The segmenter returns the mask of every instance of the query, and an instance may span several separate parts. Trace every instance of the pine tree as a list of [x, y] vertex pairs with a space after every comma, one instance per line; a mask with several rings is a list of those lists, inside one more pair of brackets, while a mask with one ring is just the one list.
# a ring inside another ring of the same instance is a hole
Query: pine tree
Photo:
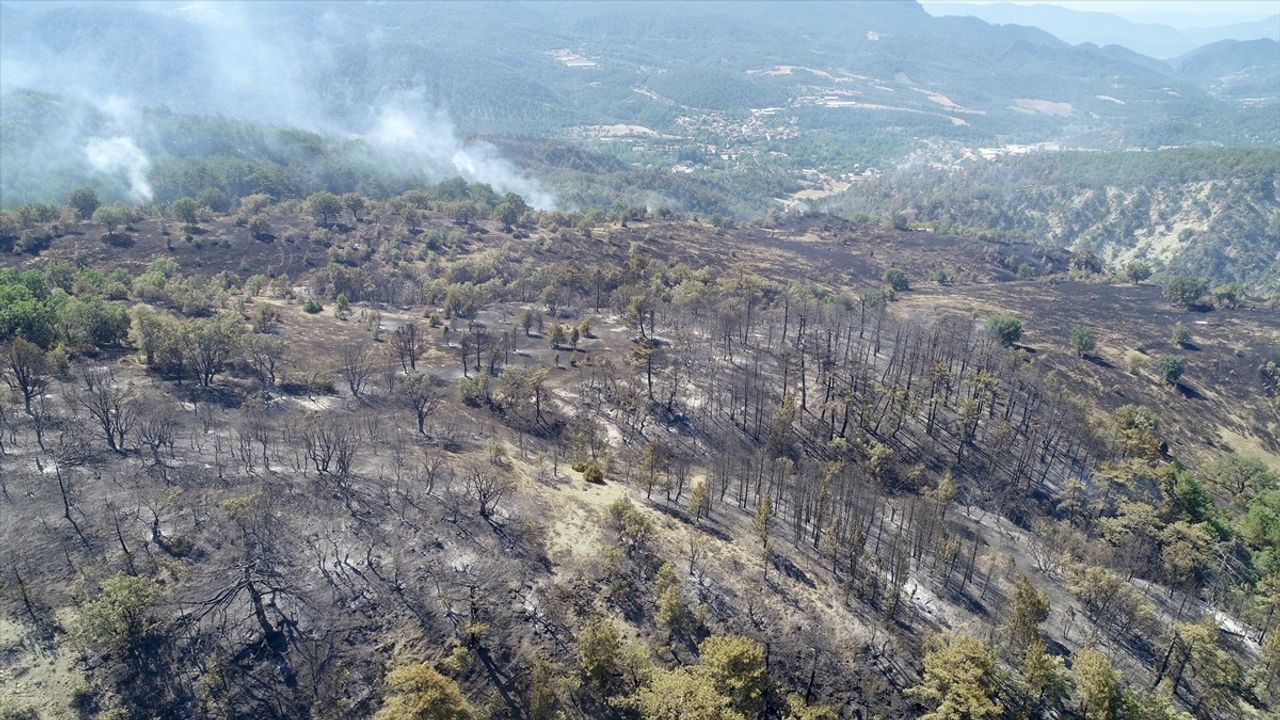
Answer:
[[758, 643], [746, 637], [733, 635], [711, 636], [699, 645], [698, 673], [709, 679], [716, 690], [730, 699], [733, 709], [747, 717], [758, 717], [763, 708], [770, 684], [765, 665], [764, 648]]
[[686, 604], [678, 583], [675, 568], [669, 563], [664, 563], [659, 569], [655, 579], [655, 591], [657, 612], [656, 619], [658, 625], [666, 631], [669, 638], [675, 635], [681, 628], [686, 615]]
[[733, 709], [729, 698], [719, 692], [705, 675], [697, 673], [694, 668], [682, 667], [671, 671], [659, 671], [650, 683], [634, 695], [634, 704], [640, 712], [641, 720], [745, 720], [745, 716]]
[[1084, 647], [1073, 654], [1071, 672], [1083, 720], [1115, 720], [1121, 699], [1119, 673], [1114, 668], [1110, 660], [1100, 652], [1092, 648]]
[[772, 503], [769, 497], [765, 496], [759, 503], [753, 522], [753, 527], [760, 542], [763, 566], [763, 578], [767, 580], [768, 567], [770, 563], [769, 528], [773, 513]]
[[710, 518], [711, 502], [711, 495], [705, 479], [695, 485], [691, 494], [689, 504], [689, 509], [693, 514], [696, 522], [700, 520], [704, 517]]
[[1009, 650], [1013, 656], [1021, 659], [1022, 655], [1032, 642], [1039, 640], [1039, 625], [1047, 619], [1050, 608], [1047, 593], [1037, 587], [1024, 575], [1019, 577], [1015, 587], [1013, 601], [1008, 618], [1003, 627], [1005, 632]]
[[595, 618], [586, 622], [579, 631], [575, 647], [579, 669], [586, 677], [590, 685], [598, 692], [604, 693], [608, 691], [615, 677], [619, 675], [619, 658], [622, 648], [622, 638], [614, 623], [605, 618]]
[[391, 693], [386, 699], [383, 706], [374, 716], [374, 720], [475, 720], [476, 713], [461, 692], [456, 683], [426, 664], [414, 664], [394, 669], [387, 677], [387, 686]]
[[1000, 717], [1005, 710], [996, 700], [998, 685], [995, 653], [989, 645], [970, 637], [949, 633], [932, 637], [926, 646], [923, 677], [920, 684], [906, 691], [908, 695], [918, 698], [933, 709], [920, 720], [981, 720]]
[[1022, 662], [1019, 669], [1021, 690], [1024, 697], [1024, 716], [1029, 718], [1042, 716], [1042, 711], [1046, 708], [1054, 708], [1068, 696], [1068, 678], [1062, 659], [1048, 653], [1043, 642], [1037, 637], [1026, 648], [1022, 655]]

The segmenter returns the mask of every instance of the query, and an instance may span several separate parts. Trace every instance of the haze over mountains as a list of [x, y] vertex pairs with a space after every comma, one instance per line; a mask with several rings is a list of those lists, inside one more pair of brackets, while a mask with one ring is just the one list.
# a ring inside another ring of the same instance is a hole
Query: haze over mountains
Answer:
[[4, 85], [89, 97], [121, 96], [140, 106], [165, 105], [174, 111], [221, 114], [321, 131], [369, 132], [388, 103], [411, 103], [448, 113], [464, 132], [537, 134], [596, 124], [637, 124], [667, 134], [678, 130], [678, 118], [708, 111], [752, 118], [778, 136], [794, 121], [803, 130], [846, 132], [897, 126], [912, 134], [982, 140], [1002, 135], [1026, 142], [1051, 140], [1098, 147], [1157, 146], [1205, 141], [1246, 142], [1277, 133], [1272, 122], [1217, 101], [1210, 81], [1114, 48], [1074, 46], [1032, 27], [995, 26], [969, 18], [931, 16], [913, 1], [847, 4], [662, 3], [628, 4], [533, 3], [520, 5], [473, 3], [413, 8], [398, 4], [308, 6], [293, 4], [3, 4]]
[[1224, 40], [1280, 39], [1280, 13], [1261, 19], [1210, 26], [1191, 26], [1135, 21], [1106, 12], [1078, 10], [1051, 4], [924, 2], [923, 7], [931, 14], [937, 16], [972, 16], [993, 24], [1014, 24], [1040, 28], [1071, 44], [1120, 45], [1136, 52], [1162, 59], [1170, 59], [1190, 52], [1204, 45]]

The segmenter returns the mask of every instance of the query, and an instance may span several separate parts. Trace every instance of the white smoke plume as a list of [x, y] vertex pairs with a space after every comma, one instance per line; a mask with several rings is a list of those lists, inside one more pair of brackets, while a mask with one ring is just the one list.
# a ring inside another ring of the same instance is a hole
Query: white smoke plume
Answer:
[[391, 157], [414, 165], [428, 177], [442, 177], [456, 174], [470, 181], [486, 183], [499, 192], [513, 192], [522, 196], [534, 208], [544, 210], [553, 209], [556, 203], [553, 195], [542, 188], [537, 181], [524, 175], [511, 163], [500, 156], [497, 148], [486, 142], [466, 142], [460, 139], [452, 122], [444, 112], [416, 111], [393, 105], [382, 107], [371, 130], [360, 137], [376, 149]]
[[85, 157], [90, 166], [97, 172], [118, 177], [122, 176], [128, 181], [130, 198], [138, 202], [150, 202], [153, 198], [153, 190], [147, 178], [150, 162], [131, 137], [117, 136], [110, 138], [91, 138], [84, 147]]
[[[371, 167], [393, 169], [431, 183], [456, 176], [522, 195], [535, 208], [550, 209], [557, 204], [552, 194], [508, 160], [490, 143], [466, 140], [459, 132], [437, 96], [421, 88], [431, 68], [410, 75], [383, 77], [381, 46], [401, 15], [413, 22], [426, 22], [449, 8], [424, 4], [406, 12], [396, 4], [369, 3], [369, 18], [388, 15], [389, 30], [371, 20], [367, 45], [351, 41], [352, 27], [343, 18], [363, 16], [354, 5], [332, 4], [315, 13], [290, 3], [193, 1], [136, 3], [120, 11], [152, 30], [151, 41], [173, 56], [174, 71], [159, 78], [121, 71], [148, 65], [145, 57], [133, 64], [115, 62], [113, 42], [73, 52], [63, 50], [61, 44], [24, 40], [23, 27], [39, 39], [38, 24], [9, 22], [0, 47], [0, 91], [35, 89], [64, 96], [93, 107], [96, 117], [63, 115], [65, 128], [40, 133], [21, 162], [10, 160], [4, 177], [21, 176], [23, 182], [0, 188], [14, 197], [31, 197], [13, 189], [36, 191], [34, 178], [50, 176], [42, 170], [55, 165], [64, 171], [91, 169], [124, 185], [134, 201], [153, 201], [147, 153], [162, 154], [161, 135], [151, 119], [154, 112], [220, 116], [260, 123], [267, 144], [280, 129], [299, 129], [326, 137], [345, 136], [361, 140], [345, 150]], [[362, 62], [363, 53], [371, 66], [367, 88], [360, 78], [336, 84], [326, 79], [341, 75], [343, 63]], [[42, 9], [33, 3], [14, 17], [41, 17]], [[92, 12], [86, 9], [86, 18], [101, 23]]]

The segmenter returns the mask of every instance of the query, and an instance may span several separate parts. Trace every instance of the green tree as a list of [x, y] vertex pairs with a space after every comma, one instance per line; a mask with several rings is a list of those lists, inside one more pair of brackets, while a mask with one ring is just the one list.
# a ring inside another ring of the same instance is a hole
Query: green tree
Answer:
[[649, 518], [631, 501], [625, 497], [612, 502], [608, 509], [610, 525], [616, 530], [619, 542], [629, 554], [635, 554], [644, 551], [653, 535], [653, 525]]
[[996, 338], [1003, 344], [1007, 346], [1012, 345], [1021, 339], [1023, 331], [1021, 321], [1012, 315], [998, 314], [990, 317], [984, 325], [985, 330]]
[[199, 221], [199, 206], [194, 199], [187, 197], [181, 197], [174, 201], [170, 206], [170, 210], [174, 216], [183, 222], [189, 227], [193, 226]]
[[835, 710], [827, 706], [817, 705], [811, 705], [798, 695], [790, 695], [787, 699], [787, 711], [782, 720], [840, 720], [839, 716]]
[[1176, 323], [1171, 334], [1171, 342], [1178, 346], [1184, 347], [1188, 346], [1191, 341], [1191, 333], [1189, 328], [1183, 323]]
[[896, 267], [890, 267], [884, 273], [882, 278], [884, 282], [898, 292], [905, 291], [910, 289], [910, 283], [907, 275], [904, 270]]
[[538, 657], [532, 667], [526, 709], [528, 720], [556, 720], [561, 716], [559, 712], [560, 700], [560, 679], [556, 668], [543, 657]]
[[361, 195], [357, 193], [347, 193], [341, 196], [342, 206], [351, 214], [354, 223], [358, 224], [361, 220], [361, 215], [364, 211], [367, 204], [365, 198]]
[[1141, 261], [1135, 260], [1127, 263], [1124, 269], [1125, 276], [1134, 284], [1141, 283], [1150, 277], [1152, 273], [1150, 266]]
[[706, 481], [701, 479], [694, 487], [689, 502], [689, 511], [694, 514], [695, 521], [699, 521], [704, 517], [710, 518], [711, 508], [711, 491]]
[[1213, 614], [1208, 614], [1201, 621], [1176, 623], [1167, 635], [1168, 645], [1162, 653], [1153, 688], [1158, 689], [1165, 679], [1169, 679], [1172, 692], [1177, 692], [1184, 679], [1193, 684], [1196, 698], [1195, 712], [1206, 717], [1218, 717], [1238, 703], [1239, 668], [1220, 642], [1221, 631]]
[[1149, 460], [1159, 459], [1162, 451], [1162, 443], [1157, 434], [1160, 418], [1154, 411], [1143, 406], [1130, 404], [1119, 407], [1113, 416], [1116, 443], [1125, 454]]
[[1175, 709], [1170, 698], [1164, 695], [1148, 691], [1133, 692], [1127, 689], [1122, 692], [1120, 707], [1116, 716], [1125, 720], [1193, 720], [1193, 715]]
[[343, 210], [343, 203], [337, 195], [327, 191], [323, 191], [311, 194], [307, 199], [307, 208], [323, 227], [329, 227]]
[[1166, 283], [1163, 289], [1163, 295], [1173, 305], [1188, 309], [1194, 307], [1207, 290], [1207, 281], [1202, 278], [1184, 274], [1172, 277]]
[[515, 223], [519, 220], [520, 214], [518, 210], [509, 203], [504, 201], [497, 206], [494, 211], [494, 218], [500, 222], [505, 231], [509, 231]]
[[1194, 524], [1180, 520], [1168, 525], [1160, 534], [1160, 559], [1164, 578], [1173, 586], [1192, 587], [1206, 575], [1214, 559], [1212, 539], [1201, 524]]
[[766, 671], [764, 648], [758, 643], [746, 637], [733, 635], [710, 636], [699, 645], [698, 673], [707, 678], [719, 693], [729, 698], [733, 709], [747, 717], [757, 717], [762, 712], [769, 688], [769, 678]]
[[1085, 647], [1076, 651], [1072, 657], [1071, 671], [1082, 718], [1086, 720], [1117, 720], [1121, 698], [1119, 673], [1108, 658], [1100, 652], [1090, 647]]
[[658, 594], [656, 602], [656, 614], [655, 618], [658, 626], [666, 632], [669, 638], [678, 635], [682, 629], [687, 615], [687, 609], [683, 595], [677, 584], [671, 584]]
[[223, 213], [229, 211], [231, 204], [231, 200], [222, 190], [214, 187], [207, 187], [199, 192], [194, 199], [197, 204], [214, 212]]
[[1050, 607], [1047, 593], [1034, 585], [1027, 576], [1021, 575], [1015, 585], [1013, 601], [1009, 611], [1008, 617], [1003, 626], [1009, 647], [1015, 657], [1019, 657], [1035, 641], [1040, 640], [1039, 626], [1048, 618]]
[[753, 528], [761, 546], [762, 560], [766, 579], [767, 577], [768, 567], [770, 559], [770, 548], [769, 543], [771, 522], [773, 515], [773, 510], [771, 498], [767, 495], [759, 501], [753, 521]]
[[87, 295], [69, 299], [58, 309], [58, 323], [62, 328], [64, 339], [68, 349], [79, 352], [99, 348], [118, 346], [126, 339], [129, 325], [127, 313], [121, 305], [104, 301], [95, 296]]
[[93, 214], [93, 220], [101, 224], [106, 227], [108, 235], [114, 235], [116, 229], [128, 224], [130, 217], [130, 211], [122, 205], [117, 204], [99, 207]]
[[105, 653], [128, 650], [147, 630], [151, 621], [148, 611], [159, 592], [159, 587], [149, 578], [118, 574], [104, 581], [98, 594], [81, 609], [70, 628], [73, 636], [90, 647]]
[[412, 664], [395, 669], [387, 675], [386, 683], [389, 694], [385, 699], [382, 708], [373, 716], [375, 720], [474, 720], [477, 716], [456, 683], [427, 664]]
[[733, 709], [731, 700], [716, 689], [709, 678], [688, 667], [683, 667], [670, 671], [661, 671], [655, 674], [651, 682], [636, 693], [634, 703], [643, 720], [746, 720], [746, 716]]
[[995, 697], [999, 688], [995, 653], [989, 645], [967, 636], [951, 633], [944, 633], [933, 637], [927, 642], [921, 683], [905, 691], [908, 695], [919, 699], [932, 709], [920, 720], [981, 720], [1000, 717], [1005, 710]]
[[958, 490], [954, 477], [951, 471], [947, 469], [944, 473], [932, 495], [939, 505], [941, 512], [944, 517], [948, 509], [955, 500]]
[[248, 224], [248, 228], [254, 239], [261, 240], [265, 240], [270, 239], [273, 234], [273, 229], [270, 222], [264, 217], [259, 215], [254, 217]]
[[607, 695], [621, 673], [621, 656], [623, 648], [622, 637], [616, 625], [609, 619], [602, 617], [596, 617], [585, 622], [578, 632], [575, 644], [575, 652], [578, 668], [593, 689]]
[[1019, 668], [1019, 687], [1028, 717], [1042, 717], [1044, 708], [1055, 708], [1067, 697], [1069, 688], [1068, 676], [1061, 658], [1049, 654], [1043, 642], [1037, 636], [1023, 651], [1021, 664]]
[[1206, 479], [1212, 484], [1242, 499], [1246, 499], [1256, 494], [1280, 487], [1280, 474], [1270, 468], [1257, 457], [1234, 454], [1228, 454], [1220, 457], [1211, 463], [1205, 472]]
[[100, 201], [96, 192], [92, 187], [81, 187], [74, 190], [69, 194], [68, 201], [68, 206], [76, 212], [78, 217], [82, 220], [86, 220], [92, 217], [95, 210], [100, 206]]
[[1238, 307], [1245, 296], [1245, 290], [1243, 286], [1238, 283], [1222, 283], [1214, 286], [1208, 291], [1216, 308], [1234, 308]]
[[53, 343], [57, 335], [56, 314], [46, 301], [48, 290], [43, 284], [37, 286], [35, 293], [25, 284], [0, 285], [0, 341], [6, 338], [21, 337], [41, 347], [47, 347]]
[[553, 322], [548, 333], [548, 340], [551, 348], [558, 349], [565, 343], [566, 336], [562, 325], [557, 322]]
[[1087, 326], [1081, 325], [1077, 325], [1072, 327], [1070, 335], [1070, 343], [1073, 350], [1079, 357], [1085, 357], [1096, 349], [1097, 343], [1097, 334], [1095, 330]]
[[1160, 357], [1156, 364], [1156, 369], [1162, 381], [1171, 385], [1176, 384], [1183, 375], [1186, 368], [1186, 361], [1184, 357], [1175, 355], [1168, 355]]

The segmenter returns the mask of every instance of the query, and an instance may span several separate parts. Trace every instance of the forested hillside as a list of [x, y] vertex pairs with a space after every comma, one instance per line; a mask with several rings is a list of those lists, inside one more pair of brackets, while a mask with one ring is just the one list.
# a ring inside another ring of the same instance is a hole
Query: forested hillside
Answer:
[[971, 232], [1093, 252], [1104, 263], [1117, 268], [1134, 259], [1151, 263], [1166, 276], [1190, 272], [1240, 284], [1255, 292], [1275, 293], [1280, 283], [1280, 151], [1271, 148], [1254, 150], [1186, 149], [1112, 155], [1093, 153], [1050, 153], [1038, 156], [969, 160], [945, 169], [918, 164], [856, 182], [848, 191], [822, 204], [843, 213], [900, 214], [905, 220], [947, 232]]

